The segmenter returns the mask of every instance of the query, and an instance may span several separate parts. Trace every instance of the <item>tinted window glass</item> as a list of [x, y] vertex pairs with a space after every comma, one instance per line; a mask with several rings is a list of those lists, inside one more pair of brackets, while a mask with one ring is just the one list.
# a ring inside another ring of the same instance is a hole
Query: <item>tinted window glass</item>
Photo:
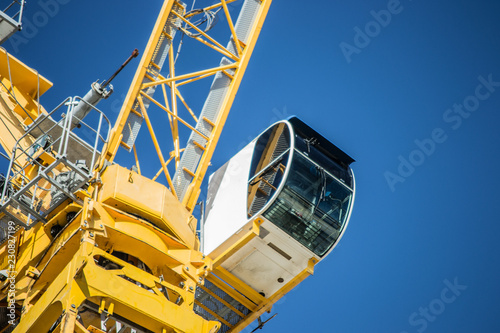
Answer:
[[262, 215], [278, 226], [296, 240], [319, 256], [323, 256], [335, 243], [339, 237], [347, 218], [353, 192], [345, 186], [334, 177], [307, 157], [295, 151], [288, 177], [282, 191], [271, 207]]

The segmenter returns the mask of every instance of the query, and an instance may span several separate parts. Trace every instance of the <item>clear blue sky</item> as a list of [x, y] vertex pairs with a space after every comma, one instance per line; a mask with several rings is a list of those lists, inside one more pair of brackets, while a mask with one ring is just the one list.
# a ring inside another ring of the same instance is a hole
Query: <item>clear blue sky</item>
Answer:
[[[445, 332], [500, 332], [499, 301], [500, 295], [499, 247], [500, 221], [500, 179], [498, 175], [500, 132], [500, 2], [463, 0], [432, 1], [428, 0], [320, 1], [312, 2], [275, 0], [272, 6], [213, 160], [213, 171], [235, 154], [242, 145], [279, 118], [297, 115], [356, 159], [357, 196], [350, 224], [340, 244], [331, 255], [318, 266], [314, 275], [285, 297], [273, 310], [280, 314], [268, 323], [263, 332], [378, 332], [382, 333]], [[27, 35], [21, 44], [3, 46], [56, 84], [41, 100], [48, 110], [69, 95], [83, 95], [95, 79], [108, 77], [135, 47], [143, 50], [162, 1], [75, 1], [61, 0], [56, 14]], [[134, 72], [133, 64], [115, 82], [115, 94], [99, 106], [114, 118], [120, 95], [125, 93]], [[38, 1], [30, 1], [25, 17], [32, 21], [42, 9]]]

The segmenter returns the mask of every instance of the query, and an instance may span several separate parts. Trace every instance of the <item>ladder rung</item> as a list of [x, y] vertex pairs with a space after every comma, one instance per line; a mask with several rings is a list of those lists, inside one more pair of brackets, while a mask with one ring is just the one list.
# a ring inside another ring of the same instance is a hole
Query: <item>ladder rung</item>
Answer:
[[150, 65], [151, 65], [159, 70], [161, 70], [161, 67], [152, 61], [151, 60]]
[[176, 0], [174, 2], [174, 4], [175, 4], [183, 9], [185, 9], [185, 5], [182, 3]]
[[195, 174], [191, 171], [185, 167], [183, 167], [183, 170], [194, 178], [195, 176]]
[[131, 150], [131, 147], [127, 144], [125, 142], [121, 141], [120, 144], [128, 150]]
[[165, 31], [161, 31], [163, 32], [161, 33], [169, 39], [172, 40], [173, 39], [172, 36], [171, 36], [167, 33]]
[[143, 117], [141, 113], [132, 108], [131, 107], [130, 111], [139, 117], [143, 118], [141, 117]]
[[214, 123], [204, 116], [202, 119], [213, 127], [215, 127], [215, 123]]
[[145, 77], [151, 81], [152, 82], [156, 82], [156, 79], [147, 73], [146, 72]]
[[198, 141], [193, 140], [193, 144], [197, 146], [199, 148], [205, 151], [206, 149], [204, 146], [197, 142]]
[[232, 80], [234, 79], [234, 76], [229, 73], [225, 70], [221, 71]]

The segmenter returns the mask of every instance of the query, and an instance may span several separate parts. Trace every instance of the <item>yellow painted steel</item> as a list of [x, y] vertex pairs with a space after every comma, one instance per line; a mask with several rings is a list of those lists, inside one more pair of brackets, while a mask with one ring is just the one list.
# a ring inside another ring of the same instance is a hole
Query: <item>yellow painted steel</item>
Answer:
[[[189, 171], [195, 175], [184, 196], [179, 199], [188, 210], [192, 211], [197, 201], [201, 185], [230, 109], [268, 11], [271, 1], [267, 0], [262, 1], [245, 45], [238, 38], [227, 5], [230, 1], [222, 1], [206, 8], [205, 10], [222, 7], [231, 37], [235, 41], [236, 49], [235, 55], [214, 38], [184, 17], [184, 13], [172, 10], [174, 1], [168, 0], [164, 4], [133, 81], [115, 126], [112, 131], [110, 142], [104, 151], [100, 164], [101, 170], [104, 165], [104, 160], [113, 161], [121, 141], [124, 127], [136, 101], [140, 104], [141, 113], [153, 138], [155, 150], [159, 157], [161, 165], [171, 191], [175, 193], [172, 183], [172, 179], [163, 157], [162, 148], [157, 143], [151, 123], [146, 119], [148, 111], [143, 108], [145, 99], [154, 105], [167, 112], [172, 134], [172, 144], [173, 150], [170, 154], [175, 162], [176, 169], [179, 165], [183, 150], [179, 127], [180, 123], [206, 139], [207, 143], [203, 145], [203, 152], [200, 160], [195, 169]], [[180, 74], [176, 71], [174, 53], [171, 46], [168, 53], [169, 76], [164, 78], [161, 74], [149, 75], [150, 65], [159, 70], [159, 66], [153, 62], [153, 56], [163, 32], [163, 28], [169, 18], [176, 17], [181, 24], [179, 29], [196, 40], [234, 61], [234, 63]], [[200, 121], [188, 106], [188, 101], [182, 97], [178, 87], [216, 74], [224, 71], [231, 80], [228, 90], [210, 135], [203, 134], [181, 116], [177, 99], [179, 99], [196, 122]], [[160, 102], [148, 93], [148, 89], [153, 88], [161, 85], [163, 92], [164, 103]], [[197, 34], [189, 33], [182, 25], [194, 30]], [[231, 70], [235, 73], [230, 75], [227, 70]], [[170, 90], [170, 96], [167, 96], [166, 90]], [[166, 89], [166, 84], [171, 89]]]
[[258, 318], [264, 313], [270, 311], [273, 305], [281, 298], [289, 292], [299, 284], [306, 278], [314, 273], [314, 265], [317, 263], [315, 258], [311, 258], [308, 263], [308, 267], [306, 268], [271, 296], [257, 306], [250, 315], [249, 315], [230, 331], [232, 333], [240, 332], [242, 330]]
[[[19, 60], [6, 52], [5, 49], [0, 48], [0, 143], [9, 157], [16, 143], [25, 133], [25, 127], [33, 123], [34, 119], [41, 113], [45, 111], [38, 102], [39, 97], [45, 93], [52, 85], [52, 83], [27, 66]], [[23, 148], [29, 147], [33, 142], [32, 138], [27, 137], [20, 143]]]
[[151, 62], [157, 44], [163, 32], [163, 28], [165, 25], [169, 16], [175, 1], [173, 0], [166, 0], [163, 4], [149, 40], [140, 62], [138, 68], [124, 102], [115, 125], [112, 130], [109, 143], [103, 151], [100, 167], [103, 167], [105, 159], [111, 162], [113, 161], [123, 136], [122, 132], [132, 108], [140, 91], [142, 83]]
[[136, 147], [134, 144], [133, 148], [134, 156], [136, 164], [137, 169], [139, 174], [141, 174], [140, 165], [137, 155]]
[[[147, 88], [158, 85], [163, 84], [170, 83], [175, 81], [179, 81], [196, 77], [205, 75], [206, 74], [213, 75], [217, 74], [217, 72], [228, 69], [234, 69], [239, 66], [236, 64], [229, 64], [199, 71], [187, 74], [177, 76], [161, 80], [154, 82], [144, 84], [140, 87]], [[180, 82], [181, 85], [184, 82]]]
[[[20, 245], [17, 249], [18, 257], [16, 271], [23, 272], [33, 266], [26, 275], [21, 274], [16, 277], [16, 297], [23, 306], [22, 320], [14, 332], [45, 332], [61, 317], [60, 332], [71, 332], [75, 330], [76, 314], [87, 304], [99, 305], [103, 301], [114, 304], [114, 312], [125, 318], [133, 319], [135, 325], [157, 332], [215, 332], [220, 323], [207, 321], [193, 313], [194, 290], [207, 274], [211, 266], [210, 261], [197, 251], [198, 243], [195, 236], [196, 223], [192, 216], [164, 186], [114, 164], [107, 168], [101, 178], [102, 184], [95, 200], [89, 197], [84, 202], [83, 206], [69, 205], [67, 211], [61, 212], [45, 226], [40, 223], [29, 231], [19, 230], [17, 235]], [[47, 233], [55, 223], [61, 223], [69, 211], [77, 213], [76, 217], [66, 225], [60, 235], [51, 241]], [[94, 318], [84, 319], [84, 329], [93, 326], [99, 327], [100, 317], [97, 313]], [[4, 264], [7, 244], [4, 243], [0, 257]], [[138, 191], [144, 191], [142, 196], [136, 196]], [[112, 262], [111, 268], [102, 262]], [[129, 257], [124, 261], [123, 254]]]
[[174, 196], [176, 195], [175, 192], [170, 175], [166, 167], [166, 163], [163, 156], [161, 149], [155, 134], [150, 120], [149, 119], [146, 109], [143, 102], [142, 96], [138, 96], [137, 99], [139, 102], [140, 107], [148, 128], [155, 147], [157, 153], [159, 158], [165, 175], [167, 179], [167, 181]]
[[[216, 4], [206, 7], [202, 10], [204, 10], [206, 11], [215, 9], [223, 5], [221, 4], [223, 3], [216, 3]], [[186, 14], [185, 17], [186, 18], [192, 17], [196, 13], [192, 13], [190, 14]], [[227, 0], [226, 3], [231, 3], [239, 0]]]
[[[201, 38], [197, 38], [196, 36], [193, 36], [195, 39], [201, 42], [217, 51], [230, 58], [236, 61], [240, 60], [239, 59], [223, 46], [218, 42], [203, 31], [193, 24], [184, 18], [184, 17], [177, 14], [180, 20], [181, 20], [192, 28], [197, 31], [197, 33], [208, 39], [208, 40], [215, 45], [213, 45], [205, 41]], [[231, 22], [229, 17], [228, 22], [228, 23]], [[234, 33], [233, 31], [233, 35], [234, 37]]]
[[199, 163], [192, 182], [188, 188], [187, 193], [181, 202], [191, 211], [196, 204], [200, 191], [200, 187], [206, 173], [219, 138], [238, 89], [261, 30], [271, 3], [271, 0], [262, 0], [257, 16], [257, 20], [252, 28], [246, 45], [240, 59], [238, 68], [237, 68], [229, 86], [229, 90], [222, 103], [221, 110], [213, 128], [210, 139], [207, 144]]
[[[75, 201], [67, 199], [45, 217], [46, 223], [36, 223], [29, 229], [19, 228], [14, 235], [16, 305], [21, 317], [15, 333], [40, 332], [105, 332], [126, 325], [139, 329], [165, 333], [216, 333], [223, 324], [230, 328], [229, 332], [240, 332], [263, 313], [270, 310], [273, 304], [313, 272], [316, 261], [311, 257], [307, 268], [272, 295], [264, 296], [222, 267], [223, 263], [259, 234], [263, 219], [250, 220], [246, 231], [227, 240], [214, 258], [205, 257], [199, 250], [199, 240], [196, 234], [197, 222], [192, 213], [200, 191], [200, 187], [270, 6], [271, 0], [262, 0], [256, 21], [245, 44], [239, 41], [226, 4], [236, 0], [224, 0], [205, 9], [222, 7], [236, 45], [236, 55], [230, 52], [212, 37], [189, 22], [185, 13], [173, 13], [172, 8], [181, 6], [175, 0], [165, 0], [149, 41], [127, 96], [92, 179], [75, 193]], [[38, 103], [38, 99], [52, 84], [5, 51], [0, 51], [0, 142], [8, 153], [25, 130], [44, 109]], [[159, 39], [166, 35], [163, 29], [169, 17], [176, 17], [201, 35], [194, 38], [236, 62], [231, 64], [178, 75], [172, 50], [168, 54], [169, 77], [158, 75], [154, 82], [144, 83], [145, 78], [152, 78], [148, 71], [159, 67], [152, 59]], [[122, 142], [124, 128], [130, 113], [144, 118], [161, 164], [158, 174], [152, 179], [142, 176], [138, 156], [142, 148], [132, 145], [138, 173], [115, 164], [111, 165]], [[220, 112], [215, 122], [196, 116], [180, 92], [179, 87], [216, 74], [225, 72], [231, 81]], [[204, 152], [195, 170], [188, 170], [194, 177], [184, 198], [177, 198], [167, 166], [171, 160], [177, 166], [184, 151], [180, 139], [180, 124], [208, 139], [206, 144], [194, 143]], [[146, 99], [167, 113], [173, 141], [168, 161], [155, 132], [145, 103]], [[194, 298], [198, 287], [239, 316], [241, 320], [232, 323]], [[181, 116], [179, 109], [183, 104], [194, 121], [206, 121], [214, 128], [207, 137]], [[248, 309], [245, 313], [204, 285], [206, 280]], [[0, 271], [8, 266], [10, 244], [8, 240], [0, 244]], [[162, 104], [147, 93], [147, 88], [161, 86], [164, 100]], [[10, 281], [0, 282], [0, 299], [7, 299]], [[215, 320], [205, 320], [194, 311], [195, 305], [210, 313]], [[168, 188], [154, 180], [162, 172], [166, 175]], [[36, 177], [37, 167], [29, 165], [25, 178]], [[45, 161], [54, 160], [55, 156], [46, 153], [38, 157]], [[1, 223], [5, 223], [7, 217], [0, 212]], [[26, 148], [34, 139], [27, 137]]]
[[229, 12], [226, 1], [225, 0], [221, 0], [222, 5], [226, 16], [227, 21], [228, 19], [228, 24], [230, 28], [232, 35], [234, 39], [238, 54], [240, 57], [242, 54], [242, 49], [239, 38], [238, 38]]

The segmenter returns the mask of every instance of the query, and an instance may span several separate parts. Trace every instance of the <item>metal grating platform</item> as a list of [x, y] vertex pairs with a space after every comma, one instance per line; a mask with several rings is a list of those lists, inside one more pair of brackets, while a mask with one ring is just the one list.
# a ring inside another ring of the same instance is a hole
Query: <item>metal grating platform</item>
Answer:
[[247, 316], [251, 311], [215, 285], [209, 281], [205, 281], [204, 286], [198, 286], [196, 290], [194, 310], [200, 316], [207, 320], [212, 320], [219, 321], [223, 324], [218, 332], [223, 333], [227, 332]]

